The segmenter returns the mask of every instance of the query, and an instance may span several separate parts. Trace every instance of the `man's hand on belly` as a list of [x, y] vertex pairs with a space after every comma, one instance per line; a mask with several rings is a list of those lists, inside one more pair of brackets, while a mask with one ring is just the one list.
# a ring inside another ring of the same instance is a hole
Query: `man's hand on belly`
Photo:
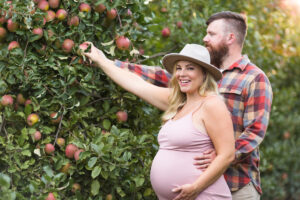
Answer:
[[210, 149], [206, 151], [201, 155], [194, 157], [195, 163], [194, 161], [194, 165], [195, 165], [197, 169], [205, 170], [215, 158], [216, 157], [216, 153], [214, 149]]

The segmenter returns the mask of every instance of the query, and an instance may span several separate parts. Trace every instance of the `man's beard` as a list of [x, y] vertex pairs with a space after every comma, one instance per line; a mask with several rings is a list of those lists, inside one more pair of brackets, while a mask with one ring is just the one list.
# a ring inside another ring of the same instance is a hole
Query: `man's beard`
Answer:
[[206, 47], [209, 47], [208, 50], [210, 54], [211, 60], [211, 64], [217, 67], [217, 68], [221, 68], [224, 60], [228, 55], [229, 50], [228, 46], [223, 43], [222, 42], [219, 46], [215, 47], [213, 47], [207, 44]]

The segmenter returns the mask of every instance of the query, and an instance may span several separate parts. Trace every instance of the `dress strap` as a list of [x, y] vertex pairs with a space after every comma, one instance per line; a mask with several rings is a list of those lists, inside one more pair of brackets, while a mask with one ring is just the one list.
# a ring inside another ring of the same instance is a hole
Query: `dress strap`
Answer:
[[211, 95], [206, 97], [205, 98], [202, 102], [201, 102], [199, 106], [195, 107], [197, 108], [192, 112], [192, 116], [196, 111], [200, 110], [200, 109], [205, 102], [212, 97], [218, 96], [216, 95]]

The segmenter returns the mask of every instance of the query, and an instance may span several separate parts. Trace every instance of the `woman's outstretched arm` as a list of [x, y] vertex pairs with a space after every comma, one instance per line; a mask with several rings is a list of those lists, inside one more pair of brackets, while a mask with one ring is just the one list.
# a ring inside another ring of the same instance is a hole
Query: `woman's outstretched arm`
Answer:
[[86, 42], [91, 45], [91, 50], [87, 53], [82, 53], [98, 65], [97, 66], [101, 68], [104, 72], [107, 75], [116, 83], [126, 90], [134, 94], [143, 99], [154, 106], [162, 110], [166, 110], [168, 106], [168, 98], [170, 90], [171, 89], [155, 86], [145, 81], [137, 75], [128, 71], [115, 66], [113, 62], [106, 57], [101, 50], [97, 49], [91, 42]]

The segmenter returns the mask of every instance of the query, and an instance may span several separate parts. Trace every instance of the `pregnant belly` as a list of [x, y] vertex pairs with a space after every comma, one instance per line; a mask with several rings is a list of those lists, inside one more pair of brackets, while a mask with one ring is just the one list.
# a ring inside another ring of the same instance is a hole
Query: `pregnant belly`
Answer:
[[194, 160], [193, 161], [194, 156], [199, 155], [199, 152], [184, 152], [169, 150], [159, 150], [156, 155], [152, 163], [151, 172], [150, 177], [152, 186], [156, 194], [160, 200], [165, 199], [173, 199], [179, 193], [173, 193], [172, 190], [173, 189], [184, 184], [192, 183], [201, 175], [202, 171], [197, 169], [193, 164]]
[[[184, 152], [169, 150], [164, 150], [160, 149], [157, 153], [152, 163], [151, 172], [150, 177], [152, 186], [156, 194], [160, 200], [170, 200], [176, 197], [179, 193], [173, 193], [172, 189], [185, 184], [190, 184], [194, 182], [202, 173], [202, 171], [198, 169], [193, 165], [194, 161], [194, 157], [201, 154], [200, 152]], [[222, 175], [218, 180], [203, 191], [199, 195], [196, 199], [226, 200], [231, 199], [231, 194], [226, 182]]]

